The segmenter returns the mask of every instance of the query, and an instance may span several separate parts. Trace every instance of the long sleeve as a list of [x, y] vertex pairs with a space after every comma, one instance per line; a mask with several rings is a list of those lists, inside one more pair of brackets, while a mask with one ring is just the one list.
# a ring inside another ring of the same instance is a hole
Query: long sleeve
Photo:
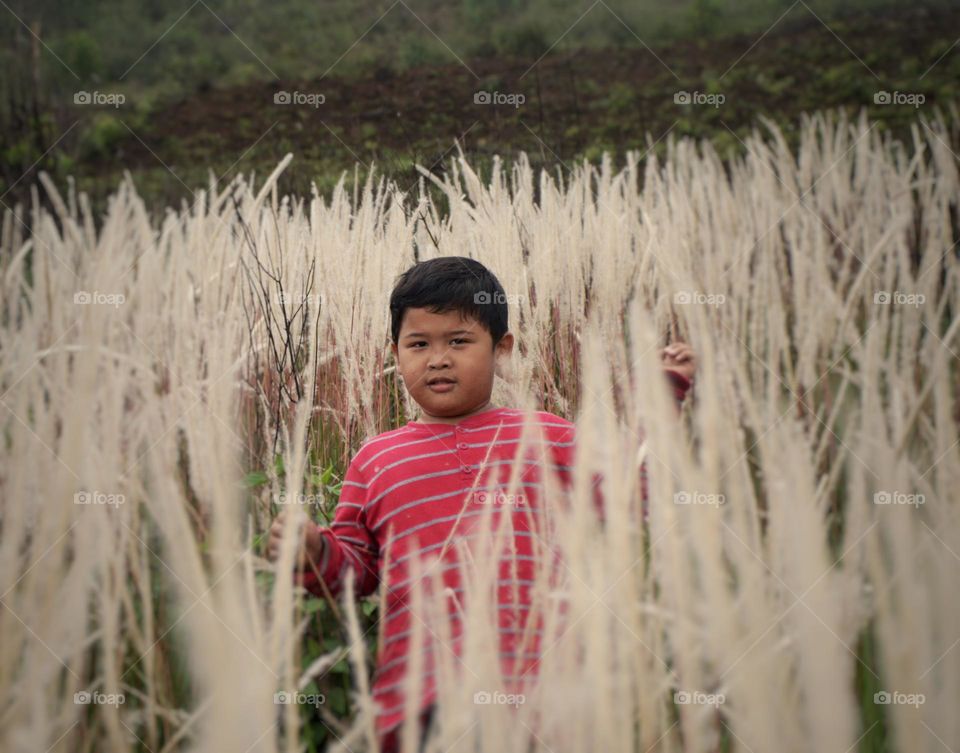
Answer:
[[678, 372], [669, 369], [664, 372], [667, 379], [670, 383], [673, 389], [674, 397], [678, 405], [681, 404], [686, 397], [692, 385], [692, 381]]
[[[574, 467], [578, 436], [575, 426], [572, 424], [554, 436], [552, 451], [553, 462], [561, 469], [557, 475], [566, 495], [571, 493], [573, 484], [572, 471]], [[591, 477], [591, 490], [596, 511], [599, 517], [603, 520], [603, 507], [604, 503], [600, 487], [604, 476], [598, 472], [592, 472]]]
[[[664, 373], [672, 388], [678, 411], [686, 398], [692, 385], [692, 380], [675, 371], [665, 369]], [[601, 522], [605, 522], [604, 508], [605, 504], [601, 487], [603, 475], [596, 471], [592, 475], [593, 501]], [[645, 459], [638, 468], [643, 520], [647, 520], [649, 504], [648, 491], [647, 464]]]
[[360, 469], [360, 464], [355, 456], [348, 468], [342, 487], [340, 499], [335, 511], [334, 520], [329, 528], [321, 527], [323, 550], [317, 568], [319, 578], [310, 566], [299, 578], [299, 583], [316, 595], [324, 595], [320, 579], [334, 597], [344, 588], [348, 570], [352, 569], [355, 574], [355, 592], [358, 597], [373, 593], [379, 582], [378, 560], [379, 554], [378, 542], [367, 526], [364, 511], [368, 503], [369, 488]]

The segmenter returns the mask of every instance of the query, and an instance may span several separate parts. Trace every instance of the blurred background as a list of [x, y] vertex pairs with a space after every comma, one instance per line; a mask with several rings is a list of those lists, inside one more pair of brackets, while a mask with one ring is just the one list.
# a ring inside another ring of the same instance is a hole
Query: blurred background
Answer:
[[668, 133], [710, 139], [722, 152], [744, 149], [740, 140], [767, 116], [795, 135], [802, 113], [831, 108], [865, 109], [887, 129], [908, 140], [916, 115], [951, 107], [960, 81], [960, 7], [957, 3], [811, 0], [688, 0], [684, 2], [601, 0], [467, 0], [455, 3], [432, 0], [85, 0], [1, 0], [2, 65], [0, 69], [0, 201], [9, 206], [27, 200], [38, 170], [50, 172], [59, 185], [71, 175], [99, 209], [128, 169], [149, 206], [159, 211], [215, 177], [227, 181], [240, 171], [266, 176], [288, 151], [296, 158], [281, 179], [281, 190], [328, 193], [345, 170], [376, 171], [416, 185], [416, 164], [441, 173], [458, 144], [476, 165], [489, 165], [495, 154], [509, 160], [525, 150], [536, 164], [564, 170], [580, 159], [599, 160], [605, 151], [620, 162], [627, 150], [661, 150]]

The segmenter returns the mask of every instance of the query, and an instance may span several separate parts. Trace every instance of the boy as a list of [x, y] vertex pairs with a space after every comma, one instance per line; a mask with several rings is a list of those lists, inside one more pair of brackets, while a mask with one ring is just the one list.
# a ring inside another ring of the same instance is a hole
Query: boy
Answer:
[[[403, 687], [408, 644], [413, 628], [407, 597], [412, 589], [409, 558], [440, 557], [440, 579], [454, 593], [461, 593], [455, 541], [471, 538], [471, 524], [509, 483], [511, 467], [523, 462], [521, 504], [503, 507], [512, 515], [512, 556], [501, 559], [497, 585], [498, 626], [507, 676], [518, 677], [535, 668], [536, 652], [519, 645], [532, 575], [536, 516], [543, 487], [539, 469], [547, 465], [568, 485], [573, 462], [574, 423], [544, 411], [533, 413], [533, 426], [541, 430], [548, 452], [516, 458], [524, 412], [491, 404], [494, 375], [501, 375], [514, 347], [503, 288], [493, 274], [477, 261], [464, 257], [443, 257], [415, 264], [400, 277], [390, 299], [393, 355], [408, 392], [420, 407], [420, 419], [365, 441], [349, 465], [331, 528], [307, 524], [296, 560], [302, 584], [315, 594], [339, 594], [349, 569], [354, 571], [356, 596], [371, 594], [382, 581], [387, 586], [381, 620], [385, 624], [372, 691], [380, 709], [375, 723], [385, 751], [397, 750], [404, 711]], [[695, 369], [692, 349], [677, 342], [660, 352], [678, 401], [687, 393]], [[425, 690], [420, 704], [422, 729], [428, 724], [435, 696], [429, 659], [423, 677]], [[270, 528], [267, 555], [276, 560], [283, 531], [283, 518], [279, 515]]]

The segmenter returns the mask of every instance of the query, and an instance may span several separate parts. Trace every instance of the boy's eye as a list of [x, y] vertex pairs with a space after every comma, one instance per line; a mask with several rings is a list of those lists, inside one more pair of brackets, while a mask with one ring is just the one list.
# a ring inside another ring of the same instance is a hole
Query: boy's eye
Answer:
[[[464, 338], [455, 338], [450, 341], [453, 343], [469, 343], [470, 341]], [[416, 341], [418, 342], [411, 343], [409, 347], [416, 348], [422, 345], [426, 345], [426, 343], [422, 341]]]
[[[458, 345], [462, 343], [464, 344], [468, 344], [473, 341], [465, 337], [454, 337], [450, 342]], [[406, 344], [408, 348], [418, 348], [423, 345], [428, 344], [422, 340], [418, 340], [418, 341]]]

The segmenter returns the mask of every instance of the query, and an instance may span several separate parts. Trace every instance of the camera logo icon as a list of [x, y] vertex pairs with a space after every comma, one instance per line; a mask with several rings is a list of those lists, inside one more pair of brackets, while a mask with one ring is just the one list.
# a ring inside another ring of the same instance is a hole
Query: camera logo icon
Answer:
[[491, 103], [492, 99], [490, 92], [484, 91], [479, 91], [474, 93], [474, 103], [482, 105]]
[[891, 103], [891, 96], [889, 92], [885, 91], [879, 91], [874, 94], [874, 103], [878, 105], [886, 105]]
[[692, 100], [691, 94], [686, 91], [679, 91], [674, 94], [674, 100], [675, 104], [682, 105], [687, 105], [691, 104]]
[[490, 692], [486, 691], [479, 691], [474, 694], [474, 703], [476, 704], [489, 705], [492, 701], [492, 697]]
[[280, 91], [274, 93], [274, 104], [280, 104], [285, 105], [291, 103], [292, 99], [290, 92], [284, 91]]
[[74, 693], [74, 703], [78, 705], [89, 705], [92, 701], [92, 696], [90, 692], [86, 691], [82, 691]]
[[474, 302], [477, 304], [489, 304], [491, 301], [491, 296], [489, 292], [485, 291], [482, 291], [474, 294]]
[[891, 297], [889, 291], [877, 291], [874, 296], [874, 303], [876, 304], [885, 305], [891, 303]]
[[280, 691], [275, 693], [274, 694], [274, 703], [278, 705], [288, 705], [292, 703], [294, 699], [292, 693], [285, 691]]

